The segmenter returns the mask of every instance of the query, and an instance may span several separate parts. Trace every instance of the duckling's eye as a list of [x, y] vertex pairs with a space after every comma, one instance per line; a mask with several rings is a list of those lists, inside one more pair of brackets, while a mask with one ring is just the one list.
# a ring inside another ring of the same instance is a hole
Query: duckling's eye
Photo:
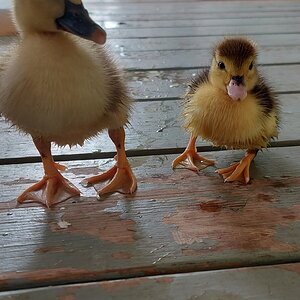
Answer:
[[253, 66], [253, 62], [251, 62], [251, 64], [249, 66], [249, 70], [252, 70]]
[[221, 70], [225, 70], [225, 64], [222, 62], [218, 62], [218, 68]]

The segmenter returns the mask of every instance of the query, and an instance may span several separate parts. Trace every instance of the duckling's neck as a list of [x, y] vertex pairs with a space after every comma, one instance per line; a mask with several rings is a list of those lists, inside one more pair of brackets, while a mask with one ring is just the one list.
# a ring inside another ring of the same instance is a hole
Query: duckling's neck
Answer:
[[46, 39], [51, 38], [51, 39], [56, 37], [59, 38], [64, 38], [64, 36], [67, 40], [69, 34], [66, 33], [61, 31], [52, 32], [50, 31], [39, 31], [41, 32], [33, 31], [22, 31], [24, 32], [20, 32], [20, 35], [22, 40], [30, 38], [39, 36], [40, 38], [44, 38]]

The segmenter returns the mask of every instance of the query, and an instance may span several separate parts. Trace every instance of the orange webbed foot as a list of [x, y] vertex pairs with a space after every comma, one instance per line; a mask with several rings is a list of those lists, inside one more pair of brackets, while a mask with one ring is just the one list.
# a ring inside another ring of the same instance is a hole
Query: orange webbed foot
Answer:
[[190, 150], [186, 150], [180, 155], [175, 159], [174, 159], [172, 163], [172, 167], [173, 169], [177, 167], [179, 165], [181, 165], [188, 169], [196, 172], [207, 167], [215, 164], [215, 160], [210, 160], [200, 155], [194, 151], [189, 149]]
[[74, 196], [80, 196], [80, 191], [76, 187], [61, 175], [59, 171], [65, 171], [66, 167], [53, 161], [51, 153], [51, 143], [48, 141], [46, 141], [42, 138], [33, 138], [34, 143], [36, 146], [41, 156], [45, 174], [43, 178], [38, 182], [27, 189], [17, 198], [18, 203], [22, 203], [28, 201], [38, 202], [48, 207], [66, 200]]
[[190, 140], [187, 147], [184, 152], [175, 159], [172, 163], [172, 167], [173, 169], [180, 165], [184, 166], [186, 168], [196, 172], [199, 172], [199, 170], [215, 164], [215, 160], [210, 160], [202, 156], [197, 153], [196, 142], [196, 137], [191, 136]]
[[132, 194], [136, 191], [137, 187], [137, 182], [136, 178], [133, 173], [129, 163], [126, 156], [124, 144], [125, 142], [125, 132], [123, 128], [117, 129], [109, 129], [109, 135], [115, 145], [117, 150], [117, 154], [115, 157], [116, 161], [116, 165], [107, 171], [102, 174], [91, 177], [86, 179], [82, 181], [82, 184], [86, 186], [105, 181], [110, 181], [107, 185], [97, 192], [99, 196], [110, 193], [117, 192], [128, 194]]
[[66, 179], [58, 172], [57, 175], [53, 175], [51, 176], [45, 175], [42, 180], [38, 182], [24, 191], [16, 200], [20, 203], [27, 201], [39, 202], [48, 207], [50, 207], [56, 204], [64, 201], [74, 196], [79, 196], [80, 192], [75, 186]]
[[104, 187], [98, 191], [98, 195], [101, 196], [105, 194], [116, 192], [127, 194], [133, 194], [136, 190], [137, 186], [137, 182], [136, 178], [133, 173], [129, 164], [126, 166], [121, 168], [116, 165], [107, 171], [99, 175], [94, 176], [86, 179], [82, 181], [83, 186], [87, 186], [109, 180], [109, 183]]
[[219, 174], [223, 176], [224, 182], [228, 182], [239, 181], [247, 184], [250, 180], [250, 166], [252, 161], [255, 157], [257, 152], [248, 150], [245, 155], [245, 156], [240, 162], [232, 164], [232, 165], [226, 168], [223, 168], [215, 171]]

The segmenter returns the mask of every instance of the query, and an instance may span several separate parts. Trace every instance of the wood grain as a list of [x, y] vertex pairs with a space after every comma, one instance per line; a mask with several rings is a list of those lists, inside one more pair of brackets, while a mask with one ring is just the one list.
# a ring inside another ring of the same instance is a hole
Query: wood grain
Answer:
[[[135, 104], [130, 124], [126, 130], [126, 149], [129, 151], [154, 149], [158, 154], [160, 149], [182, 148], [186, 147], [188, 139], [188, 135], [181, 126], [181, 121], [180, 117], [181, 109], [181, 100], [162, 101], [139, 102]], [[0, 117], [0, 125], [2, 141], [2, 145], [0, 149], [0, 163], [6, 163], [5, 159], [25, 157], [38, 157], [37, 151], [31, 140], [30, 136], [17, 132], [15, 128], [11, 127]], [[296, 140], [299, 138], [300, 126], [300, 109], [298, 104], [300, 99], [300, 94], [292, 94], [290, 95], [281, 95], [280, 99], [282, 103], [281, 124], [281, 129], [278, 141], [283, 141]], [[54, 155], [74, 155], [84, 153], [96, 153], [104, 155], [106, 152], [115, 152], [115, 147], [108, 137], [107, 132], [104, 132], [97, 137], [87, 141], [83, 147], [64, 148], [60, 148], [56, 146], [51, 147]], [[198, 138], [198, 147], [210, 145], [211, 144]], [[148, 88], [152, 91], [155, 86], [155, 82]], [[173, 89], [182, 90], [182, 87], [176, 87]], [[147, 90], [140, 93], [146, 95]], [[171, 82], [166, 81], [167, 85]]]
[[[134, 38], [130, 39], [112, 39], [108, 40], [108, 44], [113, 52], [120, 53], [125, 52], [156, 51], [163, 51], [167, 50], [171, 51], [178, 50], [189, 50], [206, 49], [209, 51], [213, 48], [216, 43], [223, 38], [223, 35], [219, 36], [212, 36], [190, 37], [175, 37], [147, 39]], [[255, 41], [259, 47], [268, 46], [293, 46], [297, 45], [300, 38], [300, 33], [294, 33], [296, 34], [290, 33], [292, 34], [278, 34], [256, 35], [246, 35], [251, 39]], [[119, 59], [122, 60], [122, 55]]]
[[[251, 169], [252, 181], [251, 185], [224, 184], [221, 178], [214, 173], [214, 168], [205, 169], [199, 176], [188, 170], [177, 170], [173, 172], [170, 167], [173, 156], [159, 156], [132, 158], [131, 162], [139, 182], [139, 188], [136, 194], [131, 197], [118, 194], [111, 195], [102, 201], [97, 201], [93, 188], [82, 189], [83, 197], [71, 199], [49, 210], [35, 204], [16, 207], [14, 198], [26, 187], [43, 175], [41, 165], [35, 164], [12, 166], [0, 166], [1, 171], [0, 242], [0, 285], [2, 290], [97, 280], [133, 277], [143, 275], [154, 275], [177, 272], [184, 272], [286, 262], [294, 262], [300, 259], [300, 208], [298, 199], [300, 183], [300, 163], [298, 147], [273, 149], [259, 154]], [[67, 162], [69, 169], [66, 175], [77, 187], [82, 178], [98, 171], [98, 162], [102, 170], [108, 168], [112, 161], [85, 161]], [[210, 158], [217, 158], [219, 168], [227, 165], [243, 156], [241, 151], [226, 151], [206, 154]], [[58, 224], [60, 219], [72, 224], [65, 229], [61, 229]]]
[[[153, 30], [164, 28], [203, 27], [209, 27], [213, 28], [219, 26], [250, 26], [255, 24], [258, 25], [276, 25], [297, 24], [300, 22], [299, 17], [290, 16], [273, 18], [275, 17], [258, 18], [260, 19], [251, 17], [245, 18], [241, 18], [237, 15], [235, 18], [221, 19], [197, 19], [195, 15], [194, 19], [190, 18], [186, 20], [182, 19], [176, 20], [166, 20], [162, 18], [161, 20], [146, 20], [140, 21], [128, 20], [125, 22], [109, 21], [105, 21], [104, 25], [106, 29], [121, 28], [119, 29], [138, 28], [153, 28]], [[94, 20], [101, 23], [103, 21], [101, 17], [94, 14]]]
[[148, 300], [155, 299], [160, 300], [177, 299], [186, 300], [197, 299], [206, 300], [217, 299], [228, 300], [249, 299], [280, 300], [284, 299], [297, 300], [300, 292], [300, 263], [293, 264], [285, 264], [263, 267], [242, 268], [238, 269], [211, 271], [148, 277], [81, 284], [25, 290], [5, 293], [0, 294], [0, 300], [24, 300], [38, 300], [42, 299], [46, 300], [59, 299], [63, 300], [74, 299], [86, 299], [93, 300], [102, 299], [111, 300], [115, 299], [134, 300], [138, 300], [143, 299]]

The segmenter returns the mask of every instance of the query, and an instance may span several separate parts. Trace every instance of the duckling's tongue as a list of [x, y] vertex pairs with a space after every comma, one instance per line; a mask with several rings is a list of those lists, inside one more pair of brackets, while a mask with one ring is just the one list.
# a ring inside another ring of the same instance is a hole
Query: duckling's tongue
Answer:
[[242, 84], [237, 83], [236, 81], [232, 79], [228, 85], [227, 88], [228, 95], [234, 100], [243, 100], [246, 98], [247, 94], [247, 92], [245, 86]]

